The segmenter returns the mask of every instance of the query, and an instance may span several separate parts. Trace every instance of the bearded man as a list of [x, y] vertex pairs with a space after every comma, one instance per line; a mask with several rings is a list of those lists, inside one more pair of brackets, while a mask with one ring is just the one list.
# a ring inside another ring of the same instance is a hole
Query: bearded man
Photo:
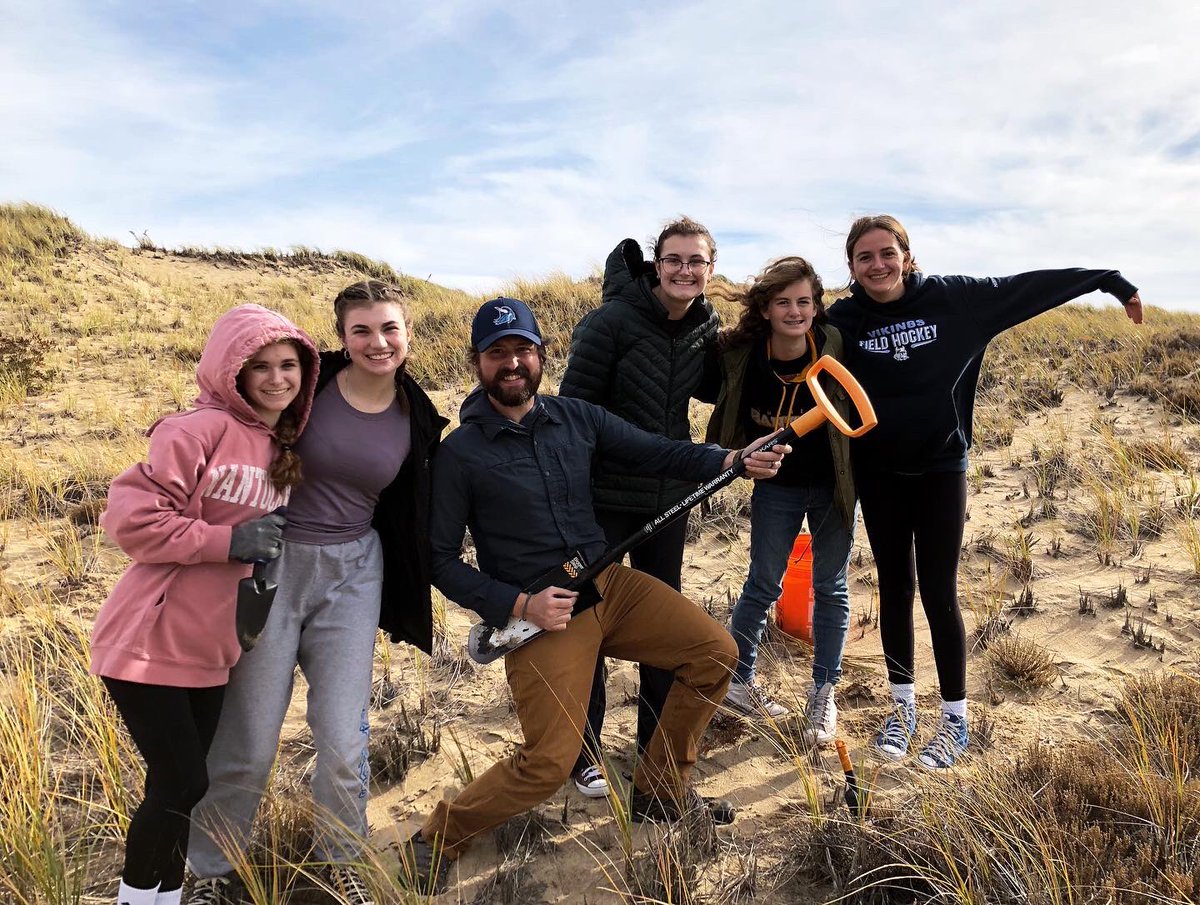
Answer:
[[[729, 633], [698, 606], [656, 578], [614, 563], [586, 591], [600, 602], [571, 618], [579, 593], [553, 584], [536, 591], [537, 579], [575, 557], [594, 562], [608, 546], [593, 513], [591, 479], [594, 462], [611, 459], [631, 470], [703, 482], [726, 470], [740, 455], [750, 478], [773, 477], [787, 446], [769, 452], [735, 451], [662, 437], [636, 428], [601, 407], [582, 400], [538, 393], [547, 351], [530, 307], [518, 299], [498, 298], [484, 304], [473, 319], [471, 356], [480, 384], [463, 402], [459, 426], [443, 441], [433, 466], [433, 514], [431, 532], [434, 584], [449, 599], [478, 613], [489, 626], [503, 627], [510, 618], [525, 618], [546, 632], [505, 657], [507, 675], [524, 740], [514, 754], [495, 764], [451, 801], [442, 801], [404, 848], [400, 881], [429, 894], [444, 890], [449, 865], [472, 839], [549, 798], [567, 778], [580, 751], [595, 664], [600, 655], [671, 669], [676, 676], [656, 730], [634, 774], [630, 811], [634, 820], [674, 821], [691, 809], [703, 810], [726, 823], [733, 819], [729, 802], [704, 800], [688, 784], [700, 738], [727, 688], [738, 651]], [[479, 567], [462, 560], [464, 531], [470, 528]]]

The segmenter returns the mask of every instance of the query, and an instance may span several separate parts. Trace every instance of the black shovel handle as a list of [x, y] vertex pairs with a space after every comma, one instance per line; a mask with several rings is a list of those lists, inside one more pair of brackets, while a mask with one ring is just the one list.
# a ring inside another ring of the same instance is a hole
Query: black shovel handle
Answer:
[[[851, 437], [858, 437], [875, 427], [878, 420], [864, 390], [843, 364], [830, 356], [824, 355], [810, 368], [805, 381], [814, 398], [815, 407], [794, 420], [779, 434], [770, 438], [751, 452], [769, 451], [780, 445], [787, 445], [829, 421], [842, 433]], [[730, 467], [697, 488], [672, 507], [655, 517], [626, 539], [610, 549], [581, 573], [566, 589], [575, 590], [596, 578], [608, 566], [621, 560], [627, 552], [722, 488], [744, 474], [746, 468], [744, 457], [738, 457]], [[861, 422], [860, 427], [854, 428], [842, 418], [828, 398], [818, 379], [823, 372], [840, 385], [853, 403]]]

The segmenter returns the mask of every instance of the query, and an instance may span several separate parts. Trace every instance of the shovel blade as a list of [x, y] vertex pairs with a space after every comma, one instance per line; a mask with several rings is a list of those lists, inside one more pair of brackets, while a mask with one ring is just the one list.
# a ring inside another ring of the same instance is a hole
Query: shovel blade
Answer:
[[244, 652], [248, 652], [254, 648], [264, 630], [277, 589], [277, 583], [266, 579], [266, 563], [255, 562], [252, 576], [241, 580], [238, 585], [236, 608], [236, 632], [239, 644]]

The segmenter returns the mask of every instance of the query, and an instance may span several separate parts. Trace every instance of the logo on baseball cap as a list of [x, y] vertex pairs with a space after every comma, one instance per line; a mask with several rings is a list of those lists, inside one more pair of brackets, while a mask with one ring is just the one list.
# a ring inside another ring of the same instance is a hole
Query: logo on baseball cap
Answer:
[[514, 298], [500, 297], [483, 304], [475, 315], [472, 326], [471, 341], [474, 349], [481, 352], [501, 338], [512, 335], [519, 336], [529, 340], [540, 346], [543, 342], [538, 325], [531, 310], [523, 301]]

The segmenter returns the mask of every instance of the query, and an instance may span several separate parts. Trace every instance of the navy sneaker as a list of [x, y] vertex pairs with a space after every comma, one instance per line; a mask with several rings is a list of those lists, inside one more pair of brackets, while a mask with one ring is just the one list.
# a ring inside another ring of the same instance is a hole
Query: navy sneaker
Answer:
[[929, 770], [943, 770], [952, 767], [964, 755], [969, 743], [969, 735], [966, 719], [951, 713], [943, 712], [941, 722], [935, 734], [918, 757], [918, 763]]
[[873, 748], [876, 754], [890, 760], [898, 761], [907, 756], [910, 742], [916, 731], [917, 718], [915, 701], [906, 701], [898, 698], [894, 703], [894, 709], [885, 720], [879, 734], [874, 741]]

